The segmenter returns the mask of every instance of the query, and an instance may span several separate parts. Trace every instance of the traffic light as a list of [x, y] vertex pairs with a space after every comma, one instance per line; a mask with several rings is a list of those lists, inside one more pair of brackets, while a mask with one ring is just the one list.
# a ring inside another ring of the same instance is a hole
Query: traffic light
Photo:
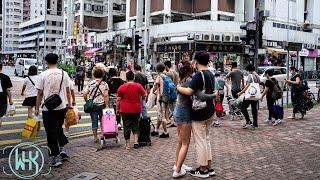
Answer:
[[254, 47], [255, 43], [255, 36], [257, 28], [257, 26], [255, 22], [248, 22], [248, 23], [241, 25], [240, 28], [241, 29], [246, 31], [246, 35], [241, 35], [240, 38], [243, 42], [245, 42], [246, 45], [253, 45]]
[[240, 28], [241, 29], [246, 31], [246, 35], [241, 35], [240, 38], [244, 43], [245, 45], [245, 54], [254, 55], [256, 43], [256, 36], [257, 26], [256, 22], [248, 22], [248, 23], [241, 25]]
[[137, 35], [135, 35], [135, 50], [138, 50], [143, 47], [142, 38], [141, 36]]
[[132, 45], [133, 41], [131, 37], [125, 37], [124, 41], [125, 47], [125, 49], [129, 51], [133, 49], [132, 48], [133, 46], [132, 47], [133, 43]]

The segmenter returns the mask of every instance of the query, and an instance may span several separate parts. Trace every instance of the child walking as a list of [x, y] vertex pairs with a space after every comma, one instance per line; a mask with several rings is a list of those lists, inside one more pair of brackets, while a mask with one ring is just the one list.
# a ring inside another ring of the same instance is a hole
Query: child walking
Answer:
[[36, 66], [30, 66], [28, 73], [28, 75], [24, 80], [24, 82], [21, 93], [22, 96], [25, 96], [25, 100], [24, 100], [22, 105], [28, 107], [28, 118], [33, 118], [33, 106], [34, 108], [36, 104], [37, 90], [35, 87], [35, 83], [37, 82], [38, 78], [38, 71]]

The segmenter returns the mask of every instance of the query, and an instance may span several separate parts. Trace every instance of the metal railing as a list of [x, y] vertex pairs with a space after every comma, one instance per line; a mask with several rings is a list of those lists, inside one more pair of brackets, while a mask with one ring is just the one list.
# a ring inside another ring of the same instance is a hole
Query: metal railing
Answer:
[[302, 79], [311, 80], [316, 80], [320, 79], [320, 70], [316, 71], [316, 70], [312, 71], [306, 71], [300, 72], [300, 74], [302, 78]]

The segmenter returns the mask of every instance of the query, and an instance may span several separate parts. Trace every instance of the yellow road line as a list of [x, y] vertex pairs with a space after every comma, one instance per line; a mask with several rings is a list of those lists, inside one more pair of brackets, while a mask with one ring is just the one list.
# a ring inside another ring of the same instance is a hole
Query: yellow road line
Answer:
[[[92, 133], [92, 131], [90, 130], [86, 131], [83, 131], [70, 134], [69, 138], [73, 139], [85, 136], [91, 135]], [[20, 143], [23, 140], [19, 139], [13, 139], [9, 140], [6, 140], [0, 141], [0, 145], [7, 145]], [[39, 139], [39, 137], [37, 137], [37, 138], [34, 142], [39, 145], [42, 145], [46, 143], [46, 139]], [[84, 124], [79, 124], [71, 127], [69, 128], [80, 127], [84, 127], [91, 126], [91, 123], [82, 123]], [[156, 118], [154, 117], [152, 119], [151, 117], [153, 124], [155, 119], [156, 121]], [[21, 129], [18, 130], [16, 129], [17, 132], [21, 132]], [[98, 133], [102, 132], [101, 131], [99, 128]], [[44, 130], [44, 128], [41, 128], [41, 130]], [[2, 132], [4, 131], [0, 131], [0, 135]], [[7, 133], [2, 133], [5, 134]]]
[[12, 139], [10, 140], [6, 140], [0, 141], [0, 145], [7, 145], [12, 144], [16, 144], [21, 142], [21, 139]]

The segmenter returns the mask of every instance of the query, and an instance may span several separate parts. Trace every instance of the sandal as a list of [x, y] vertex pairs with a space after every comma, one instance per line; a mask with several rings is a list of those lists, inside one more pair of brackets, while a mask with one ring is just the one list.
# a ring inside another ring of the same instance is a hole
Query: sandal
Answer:
[[294, 116], [290, 116], [286, 119], [295, 119], [295, 117]]

